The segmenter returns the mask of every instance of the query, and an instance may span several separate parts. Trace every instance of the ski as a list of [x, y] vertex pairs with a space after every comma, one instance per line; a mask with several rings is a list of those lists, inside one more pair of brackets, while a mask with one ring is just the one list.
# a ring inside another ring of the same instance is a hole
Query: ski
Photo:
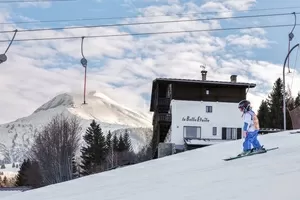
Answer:
[[265, 149], [265, 151], [261, 152], [256, 152], [250, 153], [246, 155], [238, 155], [236, 156], [223, 159], [224, 161], [228, 161], [241, 158], [255, 155], [260, 154], [267, 153], [269, 151], [275, 150], [279, 148], [280, 147], [275, 147], [273, 148]]

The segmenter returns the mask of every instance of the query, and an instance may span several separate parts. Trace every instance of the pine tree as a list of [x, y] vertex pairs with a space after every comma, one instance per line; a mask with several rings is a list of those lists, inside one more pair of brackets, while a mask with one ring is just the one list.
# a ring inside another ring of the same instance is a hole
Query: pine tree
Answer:
[[112, 134], [109, 130], [108, 133], [106, 137], [107, 154], [107, 160], [106, 158], [107, 166], [108, 169], [113, 167], [114, 157], [113, 143], [112, 138]]
[[282, 91], [283, 87], [282, 82], [280, 78], [278, 78], [274, 83], [272, 92], [269, 94], [268, 99], [268, 105], [270, 109], [270, 128], [277, 128], [281, 129], [283, 126], [283, 122], [282, 118], [283, 114], [283, 105], [282, 107], [283, 101], [282, 95], [283, 89]]
[[118, 149], [117, 150], [118, 152], [122, 152], [126, 151], [126, 145], [124, 141], [122, 133], [121, 135], [120, 133], [119, 138]]
[[31, 164], [29, 168], [26, 172], [27, 178], [28, 176], [28, 181], [27, 185], [32, 186], [30, 187], [37, 188], [43, 186], [43, 178], [41, 172], [40, 166], [38, 162], [34, 160], [29, 162], [31, 162]]
[[113, 167], [117, 166], [118, 164], [119, 166], [119, 151], [118, 153], [119, 145], [119, 140], [116, 134], [113, 135], [112, 143], [113, 159]]
[[88, 175], [94, 173], [100, 172], [102, 167], [105, 162], [105, 161], [107, 154], [107, 150], [105, 138], [99, 124], [97, 124], [94, 119], [88, 128], [87, 127], [86, 133], [83, 137], [87, 145], [86, 147], [82, 147], [81, 152], [82, 163], [81, 167], [83, 171], [82, 170], [82, 175]]
[[76, 161], [76, 158], [74, 154], [72, 157], [72, 174], [73, 178], [72, 176], [73, 179], [78, 177], [79, 175], [78, 169]]
[[136, 156], [134, 152], [133, 151], [132, 145], [131, 144], [131, 140], [127, 129], [126, 129], [124, 134], [123, 139], [125, 146], [124, 157], [123, 161], [124, 159], [124, 164], [131, 164], [136, 162]]
[[[258, 117], [260, 121], [260, 127], [263, 128], [275, 128], [282, 129], [283, 127], [283, 84], [280, 78], [278, 78], [275, 82], [273, 86], [273, 88], [267, 99], [261, 103], [258, 114]], [[286, 115], [287, 129], [292, 129], [292, 123], [291, 118], [288, 111], [293, 109], [295, 106], [294, 99], [292, 98], [290, 90], [288, 89], [286, 93], [286, 100], [285, 98], [286, 104]]]
[[12, 166], [12, 168], [15, 168], [15, 163], [13, 163]]
[[119, 140], [116, 134], [114, 134], [113, 139], [113, 149], [114, 151], [118, 151], [119, 147]]
[[[119, 156], [119, 161], [118, 165], [122, 165], [130, 163], [131, 153], [129, 150], [130, 146], [129, 147], [130, 143], [128, 132], [126, 135], [127, 136], [120, 134], [119, 136], [118, 151], [117, 149]], [[128, 141], [125, 141], [126, 140]]]
[[270, 113], [269, 108], [267, 102], [263, 100], [261, 103], [261, 104], [258, 111], [257, 116], [259, 120], [260, 128], [270, 128]]
[[24, 160], [17, 175], [15, 185], [18, 186], [27, 186], [28, 184], [28, 180], [27, 173], [26, 173], [30, 167], [31, 165], [30, 161], [29, 159], [25, 160], [24, 158]]
[[112, 143], [113, 145], [112, 140], [112, 134], [109, 130], [108, 133], [106, 137], [106, 142], [107, 148], [108, 150], [112, 149], [112, 145], [113, 147]]
[[6, 176], [5, 175], [2, 181], [3, 185], [6, 186], [7, 186], [8, 180]]
[[126, 129], [123, 137], [123, 141], [125, 145], [125, 150], [129, 152], [132, 152], [132, 147], [130, 137], [127, 129]]
[[5, 164], [2, 164], [1, 167], [1, 169], [5, 169], [6, 168]]

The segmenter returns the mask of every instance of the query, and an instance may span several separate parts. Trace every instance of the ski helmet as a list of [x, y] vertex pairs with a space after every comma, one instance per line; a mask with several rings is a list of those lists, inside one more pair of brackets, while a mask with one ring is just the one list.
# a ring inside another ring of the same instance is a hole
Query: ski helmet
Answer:
[[250, 109], [250, 102], [247, 100], [243, 100], [239, 102], [238, 107], [238, 108], [242, 110], [243, 112], [251, 110]]

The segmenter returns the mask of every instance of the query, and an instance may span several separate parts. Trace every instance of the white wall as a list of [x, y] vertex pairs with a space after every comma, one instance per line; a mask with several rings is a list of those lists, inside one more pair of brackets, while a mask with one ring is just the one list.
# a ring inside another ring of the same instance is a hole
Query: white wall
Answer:
[[[171, 100], [172, 123], [171, 128], [172, 130], [170, 138], [172, 143], [179, 144], [184, 144], [183, 138], [184, 126], [201, 126], [201, 138], [210, 139], [222, 139], [222, 127], [242, 128], [243, 124], [242, 117], [242, 113], [239, 111], [237, 103], [212, 102], [196, 101], [187, 101]], [[183, 118], [187, 118], [187, 116], [193, 117], [197, 120], [199, 118], [204, 119], [204, 121], [199, 120], [200, 121], [183, 121]], [[212, 106], [212, 112], [207, 114], [206, 110], [206, 106]], [[213, 135], [213, 127], [217, 127], [217, 135]], [[205, 120], [206, 117], [209, 121], [205, 121]]]

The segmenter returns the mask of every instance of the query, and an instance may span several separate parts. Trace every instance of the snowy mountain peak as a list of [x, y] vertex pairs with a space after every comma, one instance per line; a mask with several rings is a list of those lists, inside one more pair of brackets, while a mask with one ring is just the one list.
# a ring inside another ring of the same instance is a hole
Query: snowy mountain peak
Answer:
[[44, 104], [36, 110], [33, 112], [36, 113], [43, 110], [47, 110], [53, 108], [55, 108], [61, 106], [69, 107], [74, 105], [73, 97], [69, 94], [67, 93], [63, 93], [65, 94], [60, 94], [55, 97], [46, 103]]
[[38, 116], [40, 112], [50, 111], [54, 109], [63, 112], [67, 112], [77, 116], [84, 119], [89, 120], [95, 119], [105, 123], [110, 123], [123, 125], [127, 125], [135, 127], [151, 127], [151, 116], [133, 110], [122, 105], [118, 103], [114, 100], [106, 95], [100, 92], [92, 91], [86, 95], [86, 103], [88, 104], [83, 104], [83, 94], [69, 93], [60, 94], [55, 97], [35, 110], [33, 114], [37, 114]]

